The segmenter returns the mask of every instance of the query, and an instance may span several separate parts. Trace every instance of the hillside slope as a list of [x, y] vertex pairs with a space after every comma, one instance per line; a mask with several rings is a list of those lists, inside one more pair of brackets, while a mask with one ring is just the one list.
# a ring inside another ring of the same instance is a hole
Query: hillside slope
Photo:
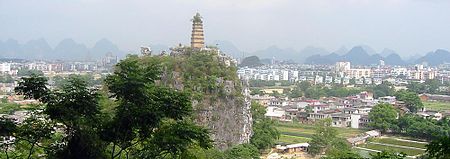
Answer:
[[237, 68], [233, 66], [227, 67], [213, 51], [205, 51], [201, 52], [193, 52], [188, 55], [166, 56], [149, 56], [143, 57], [143, 60], [154, 60], [159, 61], [164, 68], [160, 83], [174, 88], [179, 90], [183, 90], [191, 93], [195, 113], [193, 118], [198, 124], [203, 125], [209, 128], [216, 147], [220, 149], [225, 149], [235, 144], [248, 143], [252, 133], [252, 119], [250, 109], [250, 102], [242, 94], [243, 86], [236, 73]]

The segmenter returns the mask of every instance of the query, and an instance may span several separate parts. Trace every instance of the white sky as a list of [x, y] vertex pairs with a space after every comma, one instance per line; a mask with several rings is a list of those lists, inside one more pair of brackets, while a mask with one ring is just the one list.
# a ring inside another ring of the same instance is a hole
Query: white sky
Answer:
[[178, 43], [188, 44], [191, 26], [190, 20], [197, 10], [204, 16], [205, 25], [205, 35], [207, 41], [222, 40], [231, 41], [240, 49], [247, 52], [264, 49], [272, 45], [299, 50], [307, 46], [322, 47], [331, 51], [335, 50], [343, 46], [350, 47], [363, 44], [371, 46], [377, 51], [387, 48], [393, 49], [403, 56], [422, 54], [439, 48], [450, 49], [450, 1], [446, 0], [157, 0], [16, 0], [0, 0], [0, 40], [11, 38], [17, 39], [22, 43], [32, 39], [45, 38], [53, 48], [61, 39], [72, 38], [76, 41], [91, 46], [99, 39], [106, 38], [114, 42], [123, 50], [134, 50], [142, 45], [155, 44], [174, 45]]

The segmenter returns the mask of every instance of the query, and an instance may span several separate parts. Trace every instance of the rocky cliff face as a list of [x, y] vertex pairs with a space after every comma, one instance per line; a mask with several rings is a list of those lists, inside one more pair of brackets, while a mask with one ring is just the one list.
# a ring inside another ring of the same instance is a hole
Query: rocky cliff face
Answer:
[[244, 143], [248, 143], [252, 134], [252, 119], [250, 107], [250, 101], [248, 97], [248, 89], [245, 88], [245, 84], [237, 78], [236, 68], [232, 66], [226, 66], [221, 63], [214, 54], [204, 53], [186, 57], [165, 57], [160, 59], [165, 67], [161, 80], [162, 84], [164, 84], [179, 90], [190, 91], [193, 97], [194, 119], [199, 124], [205, 126], [210, 129], [212, 138], [216, 147], [223, 150], [228, 148], [233, 145]]
[[220, 149], [225, 149], [233, 145], [238, 144], [250, 142], [249, 141], [252, 134], [252, 118], [250, 110], [250, 104], [249, 100], [241, 96], [226, 95], [221, 97], [215, 98], [210, 98], [208, 97], [199, 102], [194, 101], [194, 107], [197, 113], [196, 120], [199, 124], [206, 126], [211, 130], [211, 136], [215, 142], [216, 147]]

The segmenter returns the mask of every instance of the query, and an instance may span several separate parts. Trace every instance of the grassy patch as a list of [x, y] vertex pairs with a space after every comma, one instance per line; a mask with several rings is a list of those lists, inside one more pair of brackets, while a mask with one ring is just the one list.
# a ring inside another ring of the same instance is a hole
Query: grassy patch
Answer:
[[0, 114], [12, 114], [13, 112], [21, 109], [20, 106], [20, 105], [13, 103], [0, 103]]
[[[295, 123], [278, 123], [277, 126], [278, 130], [283, 134], [290, 135], [306, 137], [309, 137], [315, 133], [315, 127], [314, 125]], [[341, 137], [346, 138], [355, 136], [364, 132], [366, 130], [347, 128], [340, 128], [336, 127], [336, 129], [339, 135], [337, 136]]]
[[427, 110], [446, 111], [450, 111], [450, 103], [448, 102], [431, 101], [427, 101], [422, 103], [424, 104], [424, 105]]
[[403, 146], [419, 148], [426, 149], [426, 144], [420, 143], [410, 142], [406, 141], [402, 141], [396, 140], [392, 138], [375, 138], [377, 139], [373, 139], [373, 142], [383, 143], [387, 144]]
[[279, 139], [278, 142], [286, 143], [289, 144], [302, 143], [310, 141], [311, 139], [309, 138], [297, 136], [286, 135], [282, 134]]
[[[277, 123], [276, 128], [280, 131], [281, 135], [279, 140], [277, 141], [279, 142], [291, 144], [293, 143], [297, 143], [308, 142], [314, 134], [315, 132], [315, 127], [316, 126], [307, 124], [291, 123]], [[339, 134], [338, 136], [341, 137], [345, 138], [357, 135], [364, 132], [364, 130], [353, 129], [349, 128], [336, 128]]]
[[422, 154], [426, 151], [422, 150], [412, 149], [405, 148], [402, 148], [390, 146], [381, 145], [368, 143], [360, 146], [361, 147], [368, 148], [370, 149], [382, 151], [384, 150], [388, 150], [396, 152], [402, 152], [410, 156], [414, 156], [417, 155]]

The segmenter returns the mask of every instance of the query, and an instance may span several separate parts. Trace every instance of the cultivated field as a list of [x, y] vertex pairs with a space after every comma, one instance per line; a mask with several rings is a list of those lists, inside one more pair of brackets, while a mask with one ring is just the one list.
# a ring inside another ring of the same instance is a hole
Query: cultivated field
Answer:
[[[279, 130], [282, 135], [280, 137], [279, 142], [288, 143], [297, 143], [306, 142], [310, 140], [311, 140], [311, 136], [315, 133], [314, 125], [301, 124], [297, 123], [278, 123], [277, 125], [277, 129]], [[361, 133], [365, 132], [365, 130], [356, 129], [348, 128], [336, 128], [340, 137], [346, 138], [355, 136]]]
[[425, 101], [427, 102], [423, 102], [424, 105], [427, 110], [446, 111], [450, 111], [450, 104], [449, 102], [445, 102], [431, 101]]
[[379, 138], [376, 138], [369, 141], [366, 144], [360, 145], [356, 148], [364, 148], [374, 150], [376, 150], [371, 152], [364, 150], [359, 149], [358, 151], [363, 153], [364, 154], [372, 153], [376, 151], [381, 151], [385, 150], [398, 152], [402, 152], [408, 155], [409, 156], [416, 156], [425, 153], [426, 145], [426, 143], [418, 141], [408, 140], [401, 139], [396, 137], [383, 137]]

